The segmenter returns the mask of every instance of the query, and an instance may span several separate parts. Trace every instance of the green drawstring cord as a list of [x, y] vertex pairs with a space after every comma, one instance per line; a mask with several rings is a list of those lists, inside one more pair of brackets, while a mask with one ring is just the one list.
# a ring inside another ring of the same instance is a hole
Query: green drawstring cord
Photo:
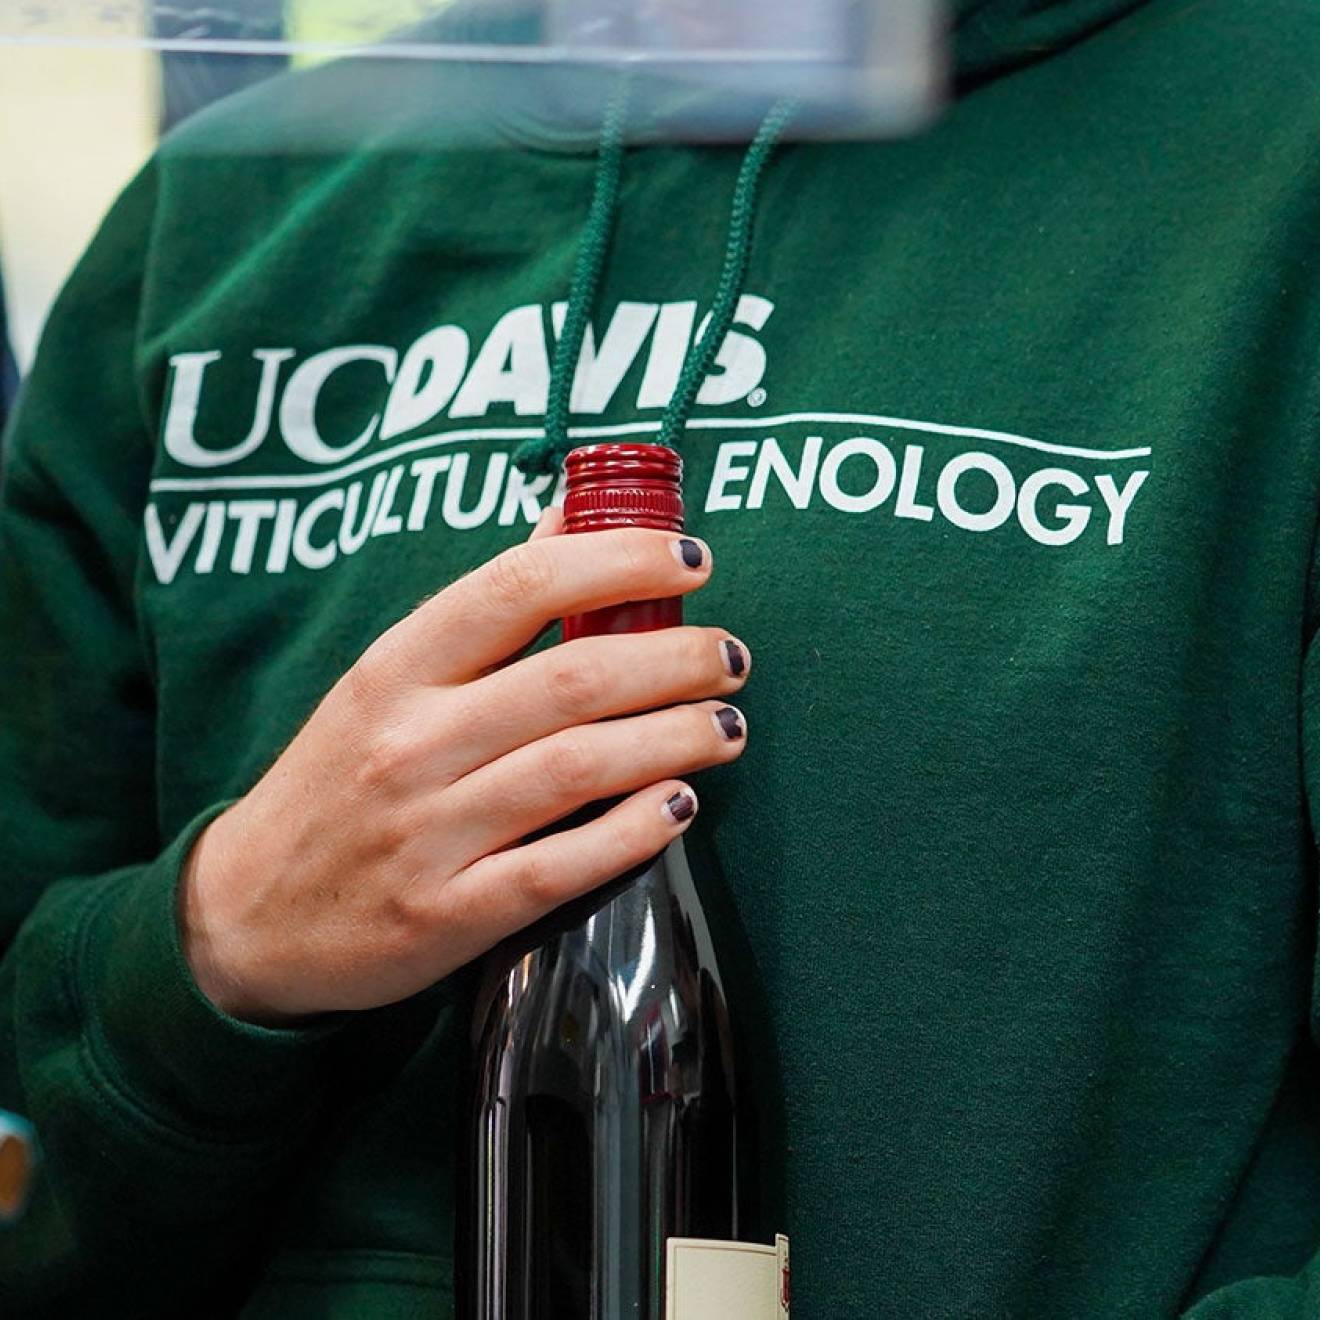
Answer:
[[[602, 130], [594, 192], [552, 368], [543, 436], [525, 442], [515, 453], [515, 465], [529, 476], [555, 474], [573, 445], [568, 435], [571, 395], [585, 331], [601, 279], [617, 212], [630, 85], [626, 80], [606, 114]], [[764, 170], [796, 106], [792, 101], [781, 101], [766, 115], [744, 156], [735, 188], [723, 266], [707, 328], [686, 356], [674, 392], [661, 421], [658, 442], [675, 448], [679, 443], [701, 387], [734, 319], [750, 258], [759, 184]]]
[[529, 476], [557, 473], [572, 445], [568, 433], [572, 389], [589, 316], [594, 305], [609, 248], [618, 207], [631, 79], [625, 76], [606, 111], [601, 133], [593, 196], [572, 280], [568, 303], [551, 370], [543, 436], [525, 442], [515, 453], [514, 464]]
[[692, 407], [733, 321], [744, 284], [752, 246], [753, 228], [761, 176], [796, 105], [784, 100], [773, 107], [762, 122], [743, 158], [733, 197], [724, 261], [707, 329], [687, 355], [673, 395], [662, 417], [658, 442], [675, 448], [681, 442]]

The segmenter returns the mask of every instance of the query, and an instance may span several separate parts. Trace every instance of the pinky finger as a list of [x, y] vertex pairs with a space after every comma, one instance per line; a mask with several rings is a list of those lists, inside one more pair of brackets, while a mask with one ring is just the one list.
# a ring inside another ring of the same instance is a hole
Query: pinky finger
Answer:
[[697, 811], [697, 798], [691, 787], [679, 781], [667, 781], [635, 793], [588, 823], [492, 854], [472, 864], [450, 884], [466, 887], [469, 911], [480, 912], [491, 922], [490, 939], [493, 943], [539, 919], [557, 907], [603, 885], [662, 852], [669, 842], [686, 830]]

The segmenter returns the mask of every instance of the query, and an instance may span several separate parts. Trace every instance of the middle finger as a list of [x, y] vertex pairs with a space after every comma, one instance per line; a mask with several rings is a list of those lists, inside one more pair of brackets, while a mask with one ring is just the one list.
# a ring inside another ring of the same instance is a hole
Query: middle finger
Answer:
[[747, 680], [751, 663], [749, 649], [723, 629], [687, 626], [636, 634], [605, 635], [579, 638], [525, 658], [446, 694], [446, 725], [462, 731], [462, 738], [449, 738], [436, 750], [437, 762], [429, 768], [435, 782], [449, 782], [516, 749], [560, 731], [604, 719], [737, 692]]

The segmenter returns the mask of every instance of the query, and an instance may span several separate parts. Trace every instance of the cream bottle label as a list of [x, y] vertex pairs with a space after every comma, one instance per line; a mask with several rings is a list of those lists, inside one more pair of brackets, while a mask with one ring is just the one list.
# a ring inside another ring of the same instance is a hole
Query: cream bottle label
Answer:
[[665, 1320], [789, 1320], [790, 1280], [788, 1239], [781, 1234], [773, 1245], [687, 1238], [669, 1238], [667, 1245], [667, 1279]]

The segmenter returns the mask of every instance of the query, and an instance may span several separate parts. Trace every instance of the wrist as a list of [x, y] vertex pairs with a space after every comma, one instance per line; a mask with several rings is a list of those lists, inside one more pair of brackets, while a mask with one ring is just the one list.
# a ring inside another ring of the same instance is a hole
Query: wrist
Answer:
[[237, 850], [232, 846], [235, 806], [212, 822], [198, 835], [183, 865], [178, 891], [178, 920], [182, 952], [197, 988], [217, 1010], [238, 1020], [261, 1026], [287, 1026], [296, 1020], [294, 1015], [282, 1013], [275, 1005], [264, 1001], [241, 971], [241, 953], [246, 942], [227, 900], [241, 881], [235, 879]]

